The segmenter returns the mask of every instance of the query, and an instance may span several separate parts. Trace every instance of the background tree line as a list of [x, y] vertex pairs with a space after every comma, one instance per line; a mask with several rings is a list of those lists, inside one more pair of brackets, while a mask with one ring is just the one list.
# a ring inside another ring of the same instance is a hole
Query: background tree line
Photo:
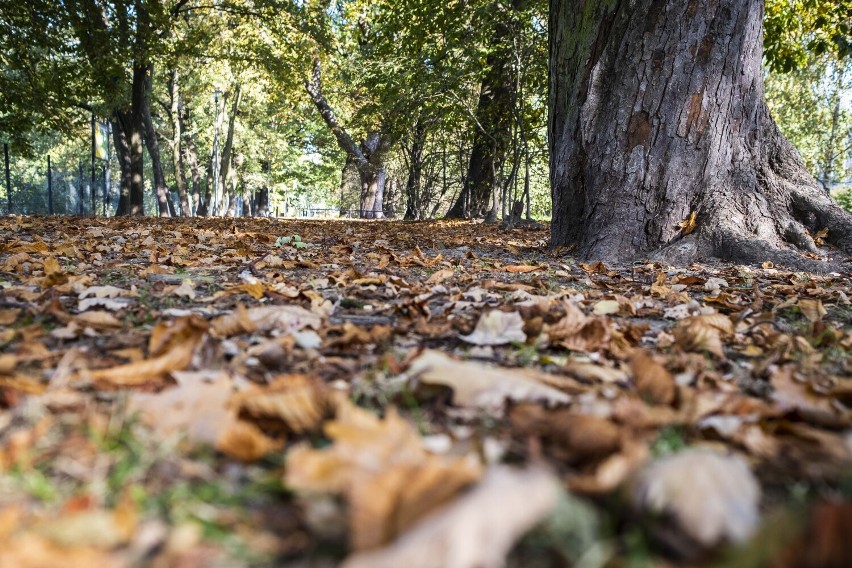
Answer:
[[[4, 3], [0, 9], [0, 136], [9, 156], [9, 189], [3, 183], [4, 209], [23, 213], [69, 213], [156, 214], [161, 216], [293, 214], [310, 206], [354, 211], [357, 216], [420, 219], [439, 217], [505, 219], [548, 218], [550, 210], [546, 130], [547, 100], [547, 3], [540, 0], [413, 0], [405, 2], [356, 0], [326, 2], [271, 0], [35, 0]], [[769, 1], [766, 14], [768, 104], [783, 131], [797, 145], [814, 177], [841, 197], [852, 171], [852, 72], [849, 59], [821, 46], [816, 20], [825, 8], [818, 2]], [[109, 126], [110, 161], [91, 161], [91, 117]], [[52, 196], [48, 196], [47, 156], [51, 156]]]

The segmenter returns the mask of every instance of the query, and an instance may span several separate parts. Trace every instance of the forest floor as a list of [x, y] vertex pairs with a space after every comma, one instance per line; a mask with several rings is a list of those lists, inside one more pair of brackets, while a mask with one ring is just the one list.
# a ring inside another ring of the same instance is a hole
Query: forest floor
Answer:
[[696, 265], [676, 268], [647, 264], [619, 267], [577, 263], [567, 251], [547, 248], [548, 227], [510, 230], [473, 223], [46, 218], [5, 217], [0, 226], [0, 567], [219, 566], [477, 567], [695, 565], [852, 567], [852, 286], [848, 275], [793, 273], [771, 266]]

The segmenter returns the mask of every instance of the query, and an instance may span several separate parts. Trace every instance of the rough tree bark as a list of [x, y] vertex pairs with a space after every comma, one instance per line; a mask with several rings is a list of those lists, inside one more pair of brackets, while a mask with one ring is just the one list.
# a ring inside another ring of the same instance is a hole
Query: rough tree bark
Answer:
[[[707, 256], [753, 263], [769, 261], [816, 271], [839, 265], [815, 260], [821, 253], [809, 233], [828, 227], [828, 240], [846, 253], [852, 252], [852, 217], [823, 192], [806, 170], [799, 155], [774, 124], [763, 99], [762, 50], [763, 0], [586, 0], [550, 0], [550, 55], [549, 134], [553, 207], [552, 244], [575, 246], [580, 257], [618, 262], [645, 255], [680, 264]], [[696, 213], [694, 233], [683, 222]]]
[[315, 59], [311, 78], [305, 82], [305, 88], [326, 124], [335, 136], [340, 147], [352, 159], [359, 174], [361, 188], [360, 205], [360, 218], [383, 218], [383, 202], [386, 178], [384, 158], [391, 145], [391, 138], [378, 132], [370, 132], [361, 144], [357, 144], [343, 127], [322, 92], [321, 83], [321, 63]]

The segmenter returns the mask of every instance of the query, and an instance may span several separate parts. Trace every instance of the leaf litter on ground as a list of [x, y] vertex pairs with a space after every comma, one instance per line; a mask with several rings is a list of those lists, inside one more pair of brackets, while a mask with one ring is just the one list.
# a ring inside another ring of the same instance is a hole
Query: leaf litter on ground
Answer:
[[801, 565], [812, 557], [845, 565], [852, 491], [852, 315], [849, 274], [810, 275], [764, 266], [634, 264], [622, 267], [579, 263], [547, 247], [546, 228], [508, 230], [482, 224], [204, 219], [108, 219], [5, 217], [0, 222], [0, 566], [135, 566], [162, 565], [533, 566], [549, 558], [563, 564], [602, 566], [648, 558], [700, 566], [725, 558], [765, 558], [770, 565]]

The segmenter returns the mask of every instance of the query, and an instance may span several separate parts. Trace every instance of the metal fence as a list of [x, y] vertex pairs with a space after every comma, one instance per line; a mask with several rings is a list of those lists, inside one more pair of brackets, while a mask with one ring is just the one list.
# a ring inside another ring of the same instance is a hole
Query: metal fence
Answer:
[[380, 210], [364, 210], [352, 208], [347, 209], [333, 208], [295, 208], [297, 218], [316, 218], [320, 219], [337, 218], [357, 219], [360, 218], [381, 218], [385, 216], [384, 212]]

